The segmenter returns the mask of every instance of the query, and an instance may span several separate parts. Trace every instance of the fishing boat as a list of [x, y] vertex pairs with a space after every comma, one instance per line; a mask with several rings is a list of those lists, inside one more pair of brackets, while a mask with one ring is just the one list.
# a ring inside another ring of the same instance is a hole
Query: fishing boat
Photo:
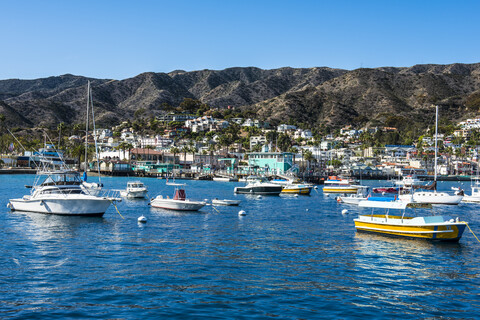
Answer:
[[279, 195], [282, 191], [283, 187], [281, 185], [275, 184], [269, 182], [264, 178], [258, 178], [253, 181], [248, 183], [245, 187], [234, 187], [234, 193], [243, 194], [247, 194], [268, 195]]
[[241, 200], [236, 200], [220, 199], [216, 198], [212, 200], [212, 205], [217, 206], [237, 206], [240, 204]]
[[358, 205], [360, 201], [363, 201], [368, 199], [369, 192], [370, 188], [367, 186], [358, 186], [358, 189], [356, 194], [351, 194], [341, 195], [336, 197], [337, 202], [342, 203], [357, 205]]
[[26, 195], [21, 198], [10, 200], [8, 205], [12, 211], [34, 212], [59, 215], [102, 216], [111, 204], [117, 201], [122, 201], [113, 192], [110, 197], [106, 192], [104, 196], [98, 196], [90, 194], [82, 187], [82, 181], [78, 172], [65, 170], [42, 170], [37, 173], [30, 195]]
[[424, 185], [424, 181], [420, 180], [415, 174], [405, 175], [401, 180], [394, 181], [397, 186], [408, 187], [422, 187], [420, 186]]
[[283, 188], [281, 192], [283, 194], [293, 194], [308, 195], [310, 194], [312, 189], [313, 189], [313, 186], [304, 184], [288, 184], [283, 186]]
[[357, 193], [358, 187], [359, 186], [352, 185], [352, 181], [347, 179], [342, 178], [337, 176], [329, 176], [327, 180], [325, 180], [323, 190], [324, 193], [336, 193], [349, 194], [353, 194]]
[[153, 207], [158, 208], [180, 211], [197, 211], [205, 206], [207, 202], [201, 201], [197, 201], [191, 200], [186, 198], [186, 194], [185, 189], [181, 188], [180, 184], [176, 186], [173, 198], [165, 197], [159, 195], [151, 201], [150, 205]]
[[147, 196], [148, 190], [147, 188], [142, 182], [138, 181], [135, 181], [131, 182], [127, 182], [127, 186], [125, 190], [120, 191], [120, 193], [122, 197], [131, 198], [144, 198]]
[[[442, 241], [457, 241], [461, 238], [467, 224], [466, 222], [460, 221], [458, 217], [454, 219], [448, 216], [416, 216], [406, 215], [406, 209], [413, 204], [408, 202], [399, 200], [398, 199], [389, 201], [382, 197], [372, 197], [359, 203], [359, 207], [372, 209], [372, 213], [358, 216], [354, 221], [356, 230], [360, 232], [367, 232], [399, 237], [423, 239]], [[375, 214], [375, 209], [383, 209], [385, 214]]]

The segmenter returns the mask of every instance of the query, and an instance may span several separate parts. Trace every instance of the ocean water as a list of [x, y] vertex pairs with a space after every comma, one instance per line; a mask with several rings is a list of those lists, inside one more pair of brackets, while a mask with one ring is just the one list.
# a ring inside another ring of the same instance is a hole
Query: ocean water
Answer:
[[[454, 318], [471, 319], [480, 318], [480, 244], [467, 229], [459, 243], [440, 243], [392, 238], [355, 232], [353, 220], [361, 209], [336, 203], [333, 196], [325, 196], [320, 188], [309, 196], [254, 197], [247, 195], [234, 195], [233, 188], [241, 184], [206, 181], [186, 181], [187, 197], [194, 199], [242, 199], [241, 207], [205, 207], [199, 212], [178, 213], [149, 207], [148, 200], [125, 200], [117, 205], [122, 217], [111, 206], [102, 218], [68, 217], [12, 212], [6, 207], [9, 198], [20, 197], [28, 192], [24, 185], [33, 184], [33, 175], [0, 175], [0, 319], [66, 319], [70, 318], [133, 319], [175, 318], [188, 319], [385, 319]], [[453, 207], [437, 207], [440, 211], [469, 222], [473, 231], [480, 235], [480, 204], [461, 204]], [[173, 188], [165, 185], [165, 180], [140, 178], [149, 188], [150, 197], [173, 194]], [[102, 178], [106, 188], [123, 189], [129, 178]], [[439, 187], [448, 190], [457, 183], [442, 182]], [[148, 218], [147, 224], [139, 224], [136, 219], [143, 214]], [[383, 185], [381, 181], [365, 181], [371, 185]], [[238, 210], [246, 210], [247, 216], [238, 216]], [[464, 187], [469, 193], [470, 187], [465, 183]]]

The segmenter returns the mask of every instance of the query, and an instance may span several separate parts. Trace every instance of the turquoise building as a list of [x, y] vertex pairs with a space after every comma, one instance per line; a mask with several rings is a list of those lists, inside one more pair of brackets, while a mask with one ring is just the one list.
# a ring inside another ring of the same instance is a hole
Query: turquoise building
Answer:
[[249, 167], [255, 169], [259, 173], [279, 174], [283, 174], [291, 168], [293, 167], [293, 153], [287, 152], [268, 152], [268, 148], [263, 147], [265, 148], [261, 152], [254, 152], [248, 153], [248, 161]]

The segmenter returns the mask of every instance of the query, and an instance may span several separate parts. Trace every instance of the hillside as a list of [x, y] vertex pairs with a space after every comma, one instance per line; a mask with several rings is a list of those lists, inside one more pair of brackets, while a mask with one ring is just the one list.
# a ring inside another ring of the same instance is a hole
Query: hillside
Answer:
[[443, 115], [454, 121], [477, 114], [480, 106], [480, 64], [454, 64], [450, 65], [418, 65], [407, 68], [384, 67], [373, 69], [359, 69], [351, 71], [327, 68], [284, 68], [269, 70], [254, 68], [231, 68], [223, 70], [175, 71], [168, 73], [144, 73], [132, 78], [122, 80], [98, 79], [69, 75], [32, 80], [0, 80], [0, 112], [6, 116], [6, 125], [28, 127], [44, 125], [54, 126], [61, 122], [78, 123], [85, 121], [86, 84], [89, 79], [92, 83], [94, 104], [97, 121], [106, 125], [133, 118], [135, 111], [141, 108], [154, 115], [162, 113], [162, 103], [177, 106], [186, 98], [197, 99], [214, 107], [234, 106], [255, 111], [259, 118], [275, 123], [291, 118], [297, 122], [313, 125], [327, 125], [336, 127], [347, 124], [385, 124], [392, 116], [409, 121], [423, 122], [426, 114], [432, 113], [431, 104], [439, 104]]

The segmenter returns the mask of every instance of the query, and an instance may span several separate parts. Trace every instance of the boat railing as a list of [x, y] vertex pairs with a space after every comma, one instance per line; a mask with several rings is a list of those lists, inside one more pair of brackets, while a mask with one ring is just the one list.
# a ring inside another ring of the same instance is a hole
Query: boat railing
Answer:
[[121, 199], [120, 190], [112, 189], [102, 189], [97, 196], [100, 197], [116, 199]]

